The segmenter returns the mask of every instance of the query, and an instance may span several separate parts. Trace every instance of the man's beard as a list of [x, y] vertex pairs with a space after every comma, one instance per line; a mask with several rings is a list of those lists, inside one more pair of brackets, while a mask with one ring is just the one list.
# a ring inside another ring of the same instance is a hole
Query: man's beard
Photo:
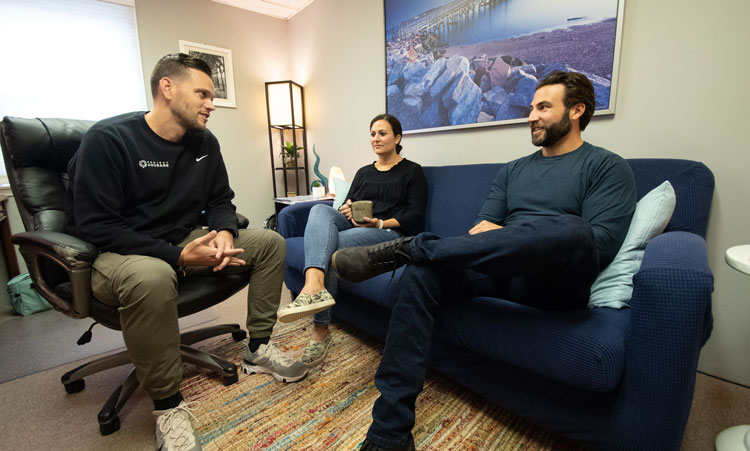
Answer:
[[182, 101], [177, 103], [173, 103], [171, 108], [172, 112], [179, 124], [189, 131], [204, 131], [207, 126], [199, 121], [199, 115], [192, 115], [188, 110], [187, 106]]
[[532, 132], [532, 144], [536, 146], [549, 147], [554, 145], [568, 134], [572, 127], [572, 123], [569, 117], [569, 110], [566, 108], [562, 118], [556, 122], [545, 126], [543, 135], [538, 138], [535, 138]]

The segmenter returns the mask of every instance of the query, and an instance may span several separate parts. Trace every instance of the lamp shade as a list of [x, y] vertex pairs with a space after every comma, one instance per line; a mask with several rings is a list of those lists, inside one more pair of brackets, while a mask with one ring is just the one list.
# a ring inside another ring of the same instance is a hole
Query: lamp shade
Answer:
[[302, 87], [293, 81], [281, 81], [279, 82], [270, 82], [266, 83], [266, 88], [268, 107], [269, 121], [269, 125], [276, 127], [304, 127], [304, 122], [302, 100]]

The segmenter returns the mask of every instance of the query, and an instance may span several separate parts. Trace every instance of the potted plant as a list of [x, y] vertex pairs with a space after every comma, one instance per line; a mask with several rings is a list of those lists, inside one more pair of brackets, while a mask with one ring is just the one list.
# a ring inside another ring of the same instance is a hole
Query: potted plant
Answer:
[[286, 167], [293, 167], [297, 166], [297, 159], [300, 157], [299, 150], [303, 150], [303, 147], [299, 146], [287, 141], [284, 145], [281, 146], [282, 150], [281, 151], [280, 156]]
[[312, 194], [314, 198], [320, 198], [325, 196], [325, 188], [321, 181], [319, 180], [314, 180], [311, 184], [312, 190]]

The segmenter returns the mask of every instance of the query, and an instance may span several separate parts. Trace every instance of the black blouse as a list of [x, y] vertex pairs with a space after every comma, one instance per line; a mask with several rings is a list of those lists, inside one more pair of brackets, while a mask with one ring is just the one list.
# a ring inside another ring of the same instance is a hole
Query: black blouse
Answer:
[[424, 231], [425, 213], [427, 201], [427, 183], [420, 164], [404, 159], [387, 171], [380, 171], [376, 169], [374, 163], [361, 168], [357, 172], [353, 180], [347, 197], [352, 201], [369, 200], [373, 202], [373, 217], [385, 220], [394, 217], [399, 223], [401, 227], [393, 229], [403, 235], [410, 236], [415, 235]]

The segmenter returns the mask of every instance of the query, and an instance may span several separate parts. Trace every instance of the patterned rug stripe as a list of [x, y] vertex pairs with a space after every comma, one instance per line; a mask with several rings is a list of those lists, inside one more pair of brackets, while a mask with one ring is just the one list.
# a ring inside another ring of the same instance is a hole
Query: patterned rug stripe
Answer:
[[[317, 368], [311, 370], [306, 378], [296, 383], [287, 384], [275, 381], [269, 374], [246, 375], [240, 372], [239, 383], [224, 387], [220, 377], [187, 364], [181, 390], [186, 399], [199, 402], [194, 425], [205, 450], [261, 450], [265, 451], [300, 450], [318, 451], [359, 449], [371, 422], [371, 409], [379, 393], [373, 382], [383, 345], [349, 326], [335, 324], [330, 327], [334, 341], [324, 362]], [[430, 371], [416, 404], [417, 420], [413, 433], [418, 450], [509, 450], [574, 451], [579, 447], [530, 424], [471, 392], [440, 374]], [[310, 334], [309, 319], [277, 326], [272, 339], [283, 350], [301, 356]], [[224, 338], [205, 342], [201, 347], [240, 366], [246, 344]]]

